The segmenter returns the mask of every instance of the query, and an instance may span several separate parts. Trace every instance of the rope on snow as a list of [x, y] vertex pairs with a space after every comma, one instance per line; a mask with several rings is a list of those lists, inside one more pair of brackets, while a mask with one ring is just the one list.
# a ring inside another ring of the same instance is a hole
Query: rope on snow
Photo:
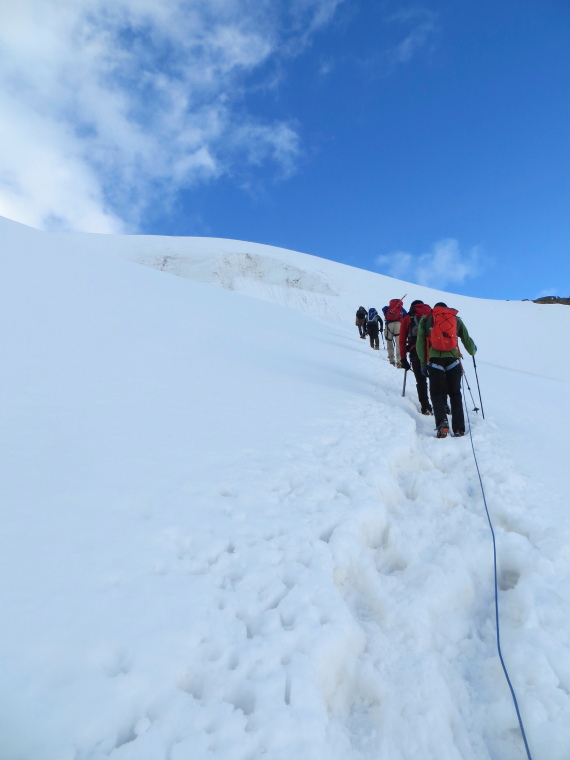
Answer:
[[497, 648], [502, 668], [509, 687], [514, 704], [528, 760], [532, 760], [532, 758], [526, 736], [515, 692], [510, 679], [503, 657], [501, 649], [498, 598], [498, 582], [496, 541], [495, 534], [488, 507], [481, 474], [474, 445], [470, 418], [468, 409], [465, 401], [464, 372], [462, 378], [464, 403], [467, 415], [469, 434], [476, 468], [480, 484], [486, 513], [492, 536], [493, 546], [494, 572], [495, 612], [496, 636]]

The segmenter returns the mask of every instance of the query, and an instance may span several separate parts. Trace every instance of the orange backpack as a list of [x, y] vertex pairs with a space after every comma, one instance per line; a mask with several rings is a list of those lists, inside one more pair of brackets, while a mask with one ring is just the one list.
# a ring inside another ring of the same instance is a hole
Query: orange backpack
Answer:
[[434, 307], [432, 310], [432, 325], [429, 332], [428, 343], [434, 349], [441, 352], [446, 352], [458, 348], [457, 329], [457, 322], [456, 317], [458, 310], [444, 307]]

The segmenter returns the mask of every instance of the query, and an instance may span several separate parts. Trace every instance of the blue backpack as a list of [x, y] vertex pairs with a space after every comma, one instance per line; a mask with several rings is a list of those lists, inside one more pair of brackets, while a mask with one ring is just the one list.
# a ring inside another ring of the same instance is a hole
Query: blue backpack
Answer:
[[378, 313], [376, 309], [374, 308], [370, 308], [368, 314], [368, 321], [370, 322], [374, 320]]

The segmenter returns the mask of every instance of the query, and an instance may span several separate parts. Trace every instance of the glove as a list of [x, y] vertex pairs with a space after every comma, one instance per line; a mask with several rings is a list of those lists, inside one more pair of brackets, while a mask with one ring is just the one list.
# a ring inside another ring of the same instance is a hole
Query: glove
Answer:
[[409, 362], [406, 357], [402, 358], [400, 363], [401, 363], [402, 368], [403, 368], [407, 371], [408, 371], [412, 368], [411, 367]]
[[425, 377], [429, 376], [428, 375], [428, 369], [427, 365], [422, 365], [421, 368], [421, 374]]
[[474, 345], [474, 352], [473, 356], [477, 351], [477, 347], [475, 343]]

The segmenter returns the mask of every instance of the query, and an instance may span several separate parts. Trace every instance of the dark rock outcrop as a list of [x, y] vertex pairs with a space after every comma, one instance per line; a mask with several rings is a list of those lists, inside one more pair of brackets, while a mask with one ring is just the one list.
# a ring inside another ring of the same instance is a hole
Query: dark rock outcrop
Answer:
[[[559, 304], [570, 305], [570, 298], [565, 298], [554, 296], [547, 296], [532, 300], [534, 303], [543, 304]], [[529, 301], [531, 299], [522, 299], [525, 301]]]

